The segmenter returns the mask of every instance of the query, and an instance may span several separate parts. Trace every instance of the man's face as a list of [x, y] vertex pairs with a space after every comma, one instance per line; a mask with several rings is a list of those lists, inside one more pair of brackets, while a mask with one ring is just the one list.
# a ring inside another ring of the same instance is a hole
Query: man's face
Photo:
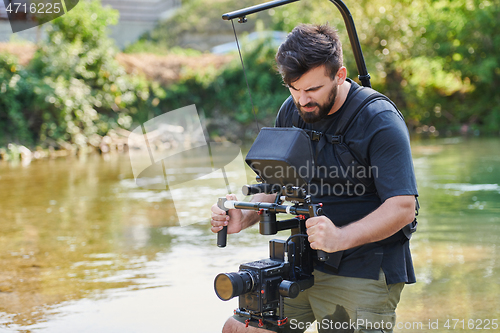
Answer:
[[313, 123], [321, 120], [329, 114], [333, 113], [332, 109], [336, 99], [338, 86], [337, 83], [337, 77], [333, 80], [325, 74], [325, 70], [324, 66], [319, 66], [307, 72], [298, 79], [288, 86], [300, 115], [306, 123]]

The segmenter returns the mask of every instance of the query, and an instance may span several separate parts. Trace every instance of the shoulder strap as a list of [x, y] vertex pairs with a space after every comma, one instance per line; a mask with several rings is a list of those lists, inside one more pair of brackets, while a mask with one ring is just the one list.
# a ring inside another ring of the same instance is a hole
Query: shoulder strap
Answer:
[[377, 98], [381, 98], [390, 101], [387, 97], [372, 89], [367, 87], [360, 86], [348, 97], [344, 111], [337, 125], [335, 135], [344, 135], [350, 127], [353, 120], [359, 112], [365, 106], [370, 102]]
[[[388, 98], [384, 95], [368, 87], [359, 86], [352, 94], [350, 94], [345, 102], [345, 110], [337, 125], [336, 131], [334, 135], [342, 135], [350, 128], [352, 121], [363, 107], [375, 99], [383, 99], [391, 103], [398, 112], [401, 118], [404, 119], [403, 116], [395, 104]], [[299, 128], [299, 121], [300, 115], [296, 109], [292, 114], [292, 126]], [[321, 135], [324, 133], [313, 131], [317, 134]], [[334, 139], [332, 143], [338, 143]], [[331, 141], [329, 137], [327, 141]], [[315, 139], [319, 141], [319, 138]]]
[[[327, 141], [333, 144], [342, 144], [344, 135], [352, 125], [354, 119], [361, 110], [368, 104], [376, 99], [382, 99], [392, 104], [403, 121], [404, 117], [395, 104], [386, 96], [370, 88], [360, 86], [349, 96], [345, 103], [345, 109], [339, 121], [334, 135], [319, 132], [310, 130], [305, 130], [312, 140], [316, 141], [320, 141], [317, 147], [316, 155], [322, 149]], [[383, 244], [388, 244], [397, 240], [404, 242], [410, 239], [412, 234], [417, 230], [417, 223], [416, 219], [407, 225], [398, 232], [384, 240], [377, 242]], [[298, 127], [300, 115], [296, 109], [292, 117], [292, 122], [294, 127]], [[367, 179], [359, 179], [365, 186], [370, 187], [373, 185]], [[418, 215], [419, 204], [416, 198], [416, 215]], [[347, 155], [352, 155], [348, 148]]]
[[[404, 119], [402, 114], [393, 102], [384, 95], [368, 87], [358, 86], [354, 92], [348, 96], [347, 100], [344, 103], [345, 105], [343, 113], [337, 124], [336, 132], [333, 135], [313, 130], [304, 129], [313, 141], [319, 141], [316, 151], [317, 155], [327, 142], [334, 144], [340, 144], [344, 142], [344, 135], [351, 126], [354, 119], [365, 106], [376, 99], [382, 99], [391, 103], [398, 112], [401, 118]], [[299, 128], [299, 120], [300, 116], [297, 110], [294, 110], [292, 117], [292, 125]]]

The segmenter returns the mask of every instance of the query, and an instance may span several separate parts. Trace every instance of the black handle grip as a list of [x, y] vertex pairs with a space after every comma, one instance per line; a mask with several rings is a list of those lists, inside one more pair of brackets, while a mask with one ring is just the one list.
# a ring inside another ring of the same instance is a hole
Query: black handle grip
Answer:
[[217, 234], [217, 246], [220, 247], [225, 247], [227, 243], [227, 226], [224, 226], [222, 230], [220, 230]]
[[323, 262], [328, 260], [329, 256], [328, 255], [325, 251], [321, 250], [317, 250], [317, 254], [318, 260]]
[[[320, 207], [323, 205], [319, 204], [312, 204], [314, 205], [310, 205], [310, 216], [316, 216], [323, 215], [323, 209]], [[318, 260], [323, 262], [328, 260], [329, 256], [327, 255], [329, 254], [322, 250], [317, 250], [317, 256]]]
[[[227, 243], [227, 226], [224, 226], [217, 234], [217, 246], [220, 247], [225, 247]], [[219, 198], [217, 203], [218, 207], [226, 211], [226, 215], [228, 215], [228, 210], [224, 205], [224, 204], [227, 200], [226, 198], [222, 197], [223, 198]]]

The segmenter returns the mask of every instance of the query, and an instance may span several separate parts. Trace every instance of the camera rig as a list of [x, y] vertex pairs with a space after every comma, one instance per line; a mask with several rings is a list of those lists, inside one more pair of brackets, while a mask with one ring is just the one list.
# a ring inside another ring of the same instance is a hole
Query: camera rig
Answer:
[[[243, 186], [242, 191], [245, 196], [259, 193], [276, 194], [275, 202], [254, 202], [234, 201], [223, 198], [218, 199], [218, 206], [226, 212], [230, 209], [243, 209], [257, 211], [260, 217], [259, 232], [263, 235], [272, 235], [284, 230], [291, 230], [291, 236], [286, 240], [274, 239], [270, 241], [270, 253], [269, 258], [239, 265], [239, 272], [218, 274], [214, 282], [214, 289], [219, 299], [228, 300], [239, 295], [239, 308], [235, 310], [235, 314], [245, 317], [247, 325], [256, 321], [259, 326], [272, 325], [283, 326], [287, 321], [284, 311], [284, 297], [295, 298], [302, 291], [313, 286], [314, 280], [312, 273], [314, 260], [325, 261], [329, 255], [322, 251], [311, 249], [307, 238], [306, 221], [309, 217], [322, 215], [322, 203], [313, 203], [308, 187], [314, 173], [314, 164], [310, 140], [304, 130], [296, 128], [263, 128], [246, 156], [246, 162], [256, 173], [259, 184]], [[223, 248], [226, 244], [227, 230], [218, 234], [218, 246]], [[278, 140], [290, 144], [289, 149], [278, 149], [270, 143]], [[278, 213], [283, 213], [296, 216], [289, 219], [277, 221]], [[284, 202], [292, 203], [287, 206]]]
[[[314, 172], [312, 151], [309, 138], [305, 132], [296, 128], [262, 128], [246, 159], [247, 164], [257, 173], [260, 184], [243, 186], [244, 195], [260, 193], [276, 194], [275, 203], [229, 201], [224, 198], [219, 199], [218, 206], [226, 212], [230, 209], [248, 209], [258, 211], [260, 215], [259, 232], [265, 235], [275, 234], [279, 231], [290, 229], [292, 234], [286, 241], [278, 240], [270, 240], [270, 258], [240, 265], [238, 273], [221, 273], [215, 278], [214, 287], [219, 298], [225, 301], [239, 295], [239, 308], [235, 310], [235, 314], [245, 317], [247, 326], [253, 321], [257, 321], [260, 328], [268, 324], [280, 326], [285, 325], [287, 321], [284, 312], [284, 297], [295, 298], [302, 291], [314, 285], [313, 262], [315, 255], [319, 261], [339, 262], [341, 253], [327, 254], [322, 251], [315, 251], [310, 248], [307, 238], [305, 222], [308, 217], [322, 214], [321, 204], [312, 202], [307, 190]], [[328, 0], [339, 9], [344, 20], [358, 71], [358, 77], [363, 87], [371, 87], [370, 76], [367, 70], [353, 18], [346, 5], [340, 0]], [[247, 22], [247, 15], [298, 1], [299, 0], [275, 0], [224, 14], [221, 18], [232, 21], [236, 17], [241, 24]], [[227, 227], [224, 227], [217, 235], [217, 246], [226, 247]], [[297, 215], [292, 219], [277, 221], [275, 216], [279, 213]], [[276, 150], [273, 144], [278, 141], [290, 144], [289, 149]], [[275, 177], [279, 168], [289, 171], [285, 176]], [[304, 168], [304, 163], [310, 163], [305, 175], [299, 171]], [[293, 205], [283, 205], [283, 201], [289, 201]]]

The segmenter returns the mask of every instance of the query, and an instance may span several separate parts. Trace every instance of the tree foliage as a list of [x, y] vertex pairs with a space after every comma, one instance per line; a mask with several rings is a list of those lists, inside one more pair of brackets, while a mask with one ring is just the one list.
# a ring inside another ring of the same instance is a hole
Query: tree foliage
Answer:
[[[288, 94], [287, 89], [283, 88], [281, 79], [274, 67], [273, 62], [275, 51], [275, 47], [270, 40], [264, 40], [260, 43], [244, 46], [242, 51], [246, 72], [246, 78], [239, 57], [236, 56], [233, 62], [220, 70], [206, 71], [202, 74], [194, 72], [185, 76], [182, 80], [166, 88], [166, 97], [162, 99], [156, 110], [157, 113], [173, 110], [191, 104], [196, 104], [198, 110], [203, 112], [209, 120], [211, 135], [221, 135], [235, 139], [251, 139], [255, 137], [255, 118], [259, 123], [269, 126], [273, 125], [276, 112]], [[250, 88], [251, 98], [247, 88], [247, 81]]]
[[[248, 80], [258, 121], [271, 126], [277, 110], [288, 94], [274, 68], [275, 46], [266, 41], [258, 45], [243, 45], [243, 56], [247, 73], [246, 79], [238, 59], [222, 69], [186, 72], [180, 81], [168, 87], [161, 87], [140, 77], [127, 75], [114, 59], [116, 51], [106, 33], [106, 27], [117, 21], [117, 12], [108, 8], [103, 8], [98, 0], [80, 2], [72, 11], [47, 25], [48, 40], [41, 44], [30, 66], [23, 69], [12, 56], [0, 55], [0, 146], [15, 142], [32, 145], [42, 142], [50, 144], [62, 141], [81, 146], [95, 143], [111, 129], [118, 126], [129, 128], [133, 122], [141, 123], [156, 115], [194, 103], [210, 119], [212, 134], [224, 134], [226, 129], [238, 123], [237, 131], [252, 125], [254, 117], [246, 85]], [[500, 95], [496, 91], [500, 78], [500, 0], [359, 0], [346, 3], [354, 19], [367, 66], [374, 88], [388, 95], [401, 109], [411, 130], [428, 132], [432, 134], [463, 131], [500, 133]], [[209, 34], [224, 31], [232, 33], [231, 24], [222, 20], [220, 14], [258, 3], [250, 0], [238, 3], [223, 0], [207, 5], [199, 0], [186, 0], [178, 14], [146, 36], [136, 47], [150, 50], [156, 42], [164, 50], [183, 44], [182, 35], [194, 33]], [[337, 27], [344, 42], [345, 64], [351, 77], [356, 77], [357, 71], [343, 20], [338, 9], [328, 0], [309, 0], [296, 2], [248, 17], [250, 22], [242, 26], [236, 23], [238, 32], [257, 29], [289, 31], [299, 23], [329, 24]]]
[[[354, 2], [347, 2], [355, 22], [369, 72], [373, 75], [372, 84], [397, 102], [412, 129], [438, 128], [444, 130], [452, 130], [476, 128], [489, 133], [500, 133], [500, 96], [495, 90], [500, 78], [500, 36], [500, 0], [420, 0], [416, 1], [400, 0], [364, 0]], [[339, 28], [344, 40], [348, 41], [343, 22], [337, 9], [328, 1], [318, 0], [294, 3], [274, 12], [274, 28], [288, 31], [300, 22], [329, 23]], [[356, 68], [347, 42], [344, 46], [346, 63], [351, 76], [355, 76]]]
[[33, 138], [29, 130], [30, 126], [34, 119], [24, 112], [31, 105], [30, 101], [34, 99], [34, 95], [32, 89], [32, 82], [30, 81], [26, 72], [18, 63], [16, 57], [6, 54], [0, 57], [0, 137], [5, 142], [0, 142], [0, 145], [4, 145], [9, 142], [18, 141], [28, 144], [33, 143]]
[[14, 125], [11, 131], [3, 135], [3, 144], [13, 141], [25, 144], [33, 144], [41, 142], [52, 144], [63, 141], [78, 146], [99, 145], [101, 137], [114, 127], [119, 126], [126, 128], [132, 125], [132, 116], [150, 105], [150, 84], [143, 78], [127, 75], [115, 59], [116, 49], [107, 35], [107, 26], [117, 22], [118, 12], [109, 8], [103, 8], [100, 1], [94, 0], [89, 2], [82, 2], [67, 14], [53, 21], [47, 28], [47, 40], [40, 45], [28, 67], [24, 70], [8, 57], [2, 57], [0, 72], [5, 92], [1, 99], [2, 109], [7, 111], [0, 123], [4, 126]]
[[[360, 0], [356, 1], [345, 1], [354, 19], [367, 66], [372, 78], [372, 85], [395, 101], [403, 112], [411, 130], [422, 131], [430, 130], [431, 134], [462, 131], [479, 130], [488, 133], [500, 133], [500, 94], [495, 92], [500, 76], [500, 24], [500, 0]], [[329, 24], [338, 28], [344, 44], [345, 64], [351, 77], [357, 77], [357, 71], [342, 17], [339, 11], [329, 0], [309, 0], [295, 2], [266, 11], [264, 29], [289, 31], [299, 23]], [[182, 33], [203, 31], [209, 13], [204, 6], [196, 6], [199, 0], [188, 0], [189, 16], [183, 16], [183, 25], [176, 25], [177, 40]], [[241, 8], [248, 4], [220, 1], [215, 7], [221, 10], [210, 18], [217, 25], [225, 22], [230, 30], [230, 24], [221, 20], [219, 14]], [[251, 77], [267, 76], [267, 72], [260, 72], [259, 65], [249, 62], [246, 67]], [[179, 18], [175, 18], [154, 31], [155, 40], [162, 41], [167, 26]], [[216, 81], [234, 82], [229, 69], [217, 76]], [[232, 85], [227, 91], [232, 91], [233, 111], [240, 101], [234, 97], [239, 96]], [[259, 19], [251, 14], [248, 18], [251, 24]], [[202, 16], [205, 23], [199, 25], [197, 18]], [[234, 117], [242, 118], [241, 113], [234, 112]], [[243, 83], [241, 90], [247, 89]], [[278, 93], [275, 98], [283, 97]]]

